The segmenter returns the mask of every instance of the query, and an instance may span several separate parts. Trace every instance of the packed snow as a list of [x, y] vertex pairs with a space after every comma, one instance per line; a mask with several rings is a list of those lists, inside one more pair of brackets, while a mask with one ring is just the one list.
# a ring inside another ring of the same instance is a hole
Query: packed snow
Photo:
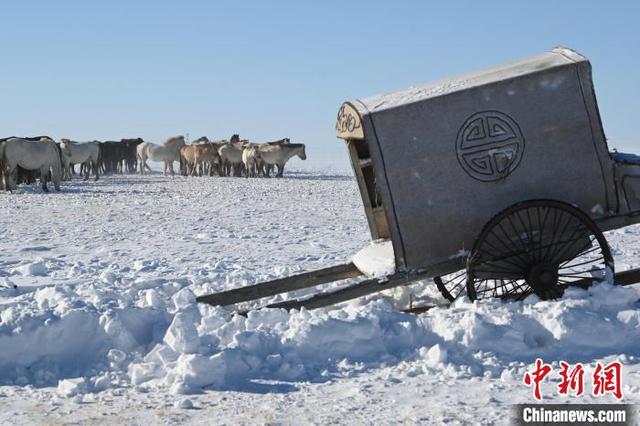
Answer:
[[[0, 193], [0, 378], [1, 423], [24, 424], [47, 421], [138, 423], [209, 423], [214, 412], [218, 423], [259, 422], [332, 422], [369, 424], [381, 422], [462, 423], [508, 423], [512, 403], [532, 402], [531, 391], [521, 380], [537, 356], [558, 368], [559, 361], [581, 362], [589, 369], [598, 361], [619, 360], [623, 365], [624, 403], [640, 402], [640, 288], [602, 284], [586, 290], [570, 289], [561, 301], [539, 301], [534, 295], [522, 302], [456, 300], [451, 308], [436, 308], [419, 316], [399, 312], [409, 301], [396, 292], [374, 295], [334, 307], [310, 311], [252, 310], [246, 317], [233, 314], [233, 309], [197, 304], [194, 297], [346, 262], [363, 247], [369, 248], [352, 259], [372, 276], [387, 276], [394, 268], [387, 245], [371, 244], [357, 186], [351, 175], [296, 172], [283, 179], [192, 178], [159, 176], [107, 176], [97, 182], [68, 182], [61, 193], [42, 194], [38, 187], [24, 187], [14, 194]], [[640, 225], [607, 233], [619, 270], [640, 266]], [[415, 303], [444, 303], [432, 282], [427, 280], [402, 290]], [[557, 380], [544, 384], [545, 402], [615, 402], [613, 397], [569, 399], [556, 395]], [[256, 307], [314, 292], [306, 290], [265, 299], [241, 308]], [[344, 286], [344, 282], [327, 285], [328, 289]]]
[[380, 278], [388, 276], [392, 274], [396, 271], [395, 256], [391, 240], [376, 240], [359, 251], [353, 256], [352, 261], [359, 270], [370, 278]]

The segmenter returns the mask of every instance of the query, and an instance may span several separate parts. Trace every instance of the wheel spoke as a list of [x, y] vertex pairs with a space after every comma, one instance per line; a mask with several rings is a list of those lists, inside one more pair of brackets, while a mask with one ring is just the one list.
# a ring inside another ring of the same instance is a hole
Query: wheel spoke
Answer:
[[[583, 266], [589, 264], [595, 263], [599, 263], [603, 260], [600, 258], [595, 258], [586, 261], [571, 265], [568, 265], [560, 267], [559, 270], [575, 268], [579, 266]], [[571, 259], [574, 260], [576, 259]]]
[[[521, 261], [518, 264], [519, 267], [526, 267], [527, 260], [520, 257], [520, 252], [515, 255], [508, 253], [513, 253], [508, 251], [507, 251], [508, 255], [504, 255], [504, 251], [490, 243], [486, 239], [485, 243], [491, 246], [499, 252], [496, 256], [507, 257], [518, 256], [513, 260], [516, 262]], [[499, 237], [495, 232], [491, 234], [495, 236], [499, 243], [503, 245], [505, 249], [512, 250], [508, 245], [504, 243], [500, 237]]]
[[454, 301], [460, 294], [465, 288], [466, 276], [467, 272], [463, 268], [463, 270], [455, 272], [451, 274], [446, 275], [442, 277], [435, 277], [434, 279], [440, 292], [446, 299], [450, 301]]
[[589, 217], [573, 206], [553, 201], [531, 201], [519, 204], [500, 213], [485, 227], [472, 251], [473, 255], [468, 263], [466, 278], [459, 281], [450, 280], [448, 285], [451, 291], [456, 291], [465, 280], [470, 299], [478, 299], [489, 297], [524, 297], [534, 292], [544, 299], [560, 297], [567, 285], [582, 286], [601, 279], [613, 261], [609, 248], [600, 230]]
[[[590, 248], [582, 252], [572, 259], [570, 259], [564, 262], [559, 265], [561, 270], [562, 268], [570, 262], [571, 262], [585, 255], [601, 250], [600, 246], [595, 246], [597, 247]], [[599, 257], [597, 260], [601, 260]], [[573, 266], [577, 266], [579, 265], [575, 265]]]

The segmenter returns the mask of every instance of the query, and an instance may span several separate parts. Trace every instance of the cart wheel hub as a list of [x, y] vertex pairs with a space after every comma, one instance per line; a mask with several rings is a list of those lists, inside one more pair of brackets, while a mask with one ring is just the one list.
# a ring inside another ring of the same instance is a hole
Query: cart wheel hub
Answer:
[[558, 279], [558, 268], [554, 265], [547, 263], [542, 263], [534, 266], [529, 273], [527, 281], [535, 291], [548, 290], [556, 286]]

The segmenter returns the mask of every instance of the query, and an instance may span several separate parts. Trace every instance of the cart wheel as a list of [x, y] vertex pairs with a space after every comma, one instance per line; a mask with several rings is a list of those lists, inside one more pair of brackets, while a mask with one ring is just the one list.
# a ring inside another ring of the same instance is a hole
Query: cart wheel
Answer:
[[466, 270], [463, 269], [443, 276], [437, 276], [432, 278], [441, 294], [449, 301], [452, 302], [466, 289]]
[[565, 203], [547, 200], [521, 202], [498, 214], [487, 224], [476, 241], [467, 263], [467, 292], [471, 300], [493, 297], [503, 297], [520, 299], [534, 293], [544, 300], [561, 297], [566, 287], [570, 285], [585, 287], [614, 276], [614, 262], [606, 239], [595, 223], [582, 211]]

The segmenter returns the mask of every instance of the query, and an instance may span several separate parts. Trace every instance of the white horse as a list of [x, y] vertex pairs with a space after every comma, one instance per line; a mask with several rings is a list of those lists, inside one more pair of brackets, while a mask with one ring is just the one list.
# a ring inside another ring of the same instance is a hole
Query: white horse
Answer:
[[242, 152], [242, 161], [244, 165], [245, 171], [245, 177], [258, 177], [258, 161], [260, 161], [260, 153], [257, 146], [254, 144], [246, 146]]
[[258, 148], [259, 150], [260, 156], [265, 168], [265, 176], [268, 177], [273, 166], [277, 166], [277, 172], [276, 177], [282, 177], [286, 162], [292, 157], [296, 155], [302, 160], [306, 160], [305, 144], [289, 143], [279, 143], [277, 144], [260, 144]]
[[245, 143], [241, 142], [229, 142], [231, 143], [226, 143], [218, 148], [218, 153], [222, 163], [222, 169], [225, 176], [240, 176], [243, 163], [242, 153]]
[[2, 171], [4, 175], [6, 184], [6, 189], [11, 190], [16, 190], [16, 183], [13, 176], [18, 166], [28, 170], [40, 170], [41, 175], [40, 179], [43, 191], [48, 192], [46, 183], [50, 172], [56, 191], [60, 191], [60, 183], [62, 176], [62, 158], [71, 156], [71, 153], [66, 148], [60, 147], [60, 150], [53, 140], [45, 138], [36, 141], [17, 138], [11, 138], [0, 143], [0, 157], [2, 165]]
[[169, 139], [160, 145], [145, 142], [137, 146], [137, 156], [140, 161], [140, 173], [144, 175], [145, 169], [151, 170], [146, 163], [147, 158], [153, 161], [164, 162], [164, 169], [163, 173], [165, 176], [168, 168], [172, 176], [175, 174], [173, 167], [173, 161], [180, 161], [180, 148], [185, 145], [185, 140], [184, 136], [176, 136]]
[[68, 140], [69, 139], [61, 139], [60, 147], [64, 149], [68, 149], [71, 153], [71, 157], [63, 157], [63, 165], [64, 167], [63, 180], [71, 180], [71, 164], [84, 164], [85, 175], [84, 180], [88, 180], [90, 173], [90, 167], [92, 167], [95, 173], [95, 180], [98, 180], [99, 176], [98, 164], [100, 152], [100, 147], [99, 142], [96, 141], [80, 143]]

